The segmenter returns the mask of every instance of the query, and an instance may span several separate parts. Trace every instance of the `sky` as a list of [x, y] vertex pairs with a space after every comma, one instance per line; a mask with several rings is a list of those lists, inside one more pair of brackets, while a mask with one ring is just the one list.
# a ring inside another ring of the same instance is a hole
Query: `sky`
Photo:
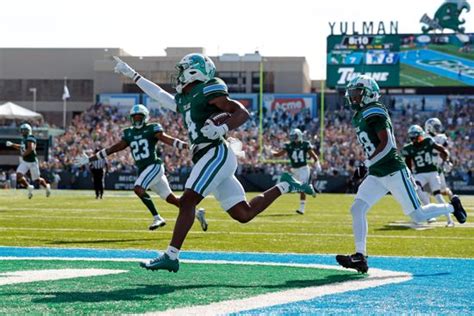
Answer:
[[[385, 21], [387, 26], [390, 21], [398, 21], [399, 33], [421, 32], [419, 20], [425, 12], [431, 17], [444, 0], [332, 0], [328, 1], [310, 0], [240, 0], [236, 1], [216, 0], [128, 0], [61, 0], [9, 0], [3, 2], [0, 14], [0, 47], [120, 47], [132, 55], [143, 56], [162, 56], [166, 47], [205, 47], [207, 55], [214, 56], [229, 53], [246, 54], [257, 50], [264, 56], [304, 56], [309, 63], [311, 79], [325, 79], [326, 38], [330, 31], [329, 22], [354, 21], [358, 26], [363, 21]], [[462, 15], [467, 21], [465, 25], [467, 31], [474, 32], [474, 1], [470, 0], [471, 12]]]

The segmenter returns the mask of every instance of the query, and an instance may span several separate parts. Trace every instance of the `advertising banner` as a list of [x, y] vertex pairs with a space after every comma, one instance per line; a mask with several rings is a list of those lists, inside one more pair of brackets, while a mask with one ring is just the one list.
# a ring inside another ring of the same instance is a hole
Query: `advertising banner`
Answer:
[[295, 115], [301, 113], [310, 112], [311, 117], [315, 117], [317, 113], [317, 103], [316, 94], [263, 94], [263, 106], [266, 110], [266, 114], [269, 115], [274, 111], [284, 111], [291, 115]]
[[328, 73], [327, 82], [328, 87], [345, 87], [352, 79], [361, 74], [365, 74], [377, 81], [380, 87], [395, 87], [399, 85], [399, 71], [397, 66], [391, 65], [382, 66], [366, 65], [328, 65], [327, 68]]

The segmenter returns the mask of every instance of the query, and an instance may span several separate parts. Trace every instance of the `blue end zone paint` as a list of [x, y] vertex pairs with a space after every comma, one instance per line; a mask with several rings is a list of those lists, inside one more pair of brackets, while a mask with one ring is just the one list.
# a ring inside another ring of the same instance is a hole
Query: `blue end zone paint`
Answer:
[[[312, 300], [249, 311], [244, 314], [299, 314], [303, 313], [348, 314], [400, 314], [474, 314], [474, 259], [383, 257], [369, 257], [369, 267], [391, 270], [408, 272], [413, 274], [413, 280], [407, 282], [352, 292], [330, 295]], [[34, 248], [0, 247], [0, 257], [67, 257], [90, 258], [138, 258], [147, 259], [156, 256], [156, 251], [126, 250], [66, 249], [60, 248]], [[183, 259], [196, 260], [220, 260], [313, 264], [329, 264], [336, 265], [334, 256], [324, 255], [276, 254], [247, 253], [203, 252], [184, 252], [179, 256]]]
[[418, 50], [411, 50], [404, 52], [400, 54], [400, 62], [419, 69], [437, 74], [437, 75], [462, 82], [469, 85], [474, 85], [474, 77], [470, 76], [464, 71], [461, 77], [458, 76], [458, 72], [450, 71], [447, 69], [420, 63], [419, 60], [449, 60], [461, 64], [468, 69], [474, 70], [474, 61], [473, 61], [456, 56], [432, 50], [426, 49], [422, 49]]

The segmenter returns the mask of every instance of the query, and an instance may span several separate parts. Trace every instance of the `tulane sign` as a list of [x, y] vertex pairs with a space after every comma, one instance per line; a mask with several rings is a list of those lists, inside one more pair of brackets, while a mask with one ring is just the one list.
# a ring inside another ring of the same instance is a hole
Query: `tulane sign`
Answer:
[[369, 21], [364, 21], [360, 23], [352, 22], [344, 22], [328, 22], [330, 28], [331, 34], [329, 35], [356, 35], [360, 34], [365, 35], [377, 35], [394, 34], [398, 34], [398, 21], [390, 21], [389, 23], [385, 23], [382, 21], [377, 22]]

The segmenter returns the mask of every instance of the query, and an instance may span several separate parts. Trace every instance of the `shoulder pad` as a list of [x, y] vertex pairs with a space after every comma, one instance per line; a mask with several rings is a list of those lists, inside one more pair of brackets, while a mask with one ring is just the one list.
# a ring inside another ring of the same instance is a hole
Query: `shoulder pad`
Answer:
[[364, 119], [367, 119], [374, 116], [379, 116], [388, 117], [388, 114], [386, 110], [382, 107], [378, 105], [372, 105], [362, 110], [362, 115]]
[[208, 95], [214, 93], [223, 93], [228, 94], [228, 90], [227, 86], [223, 80], [217, 77], [212, 79], [205, 83], [203, 89], [203, 93], [204, 95]]
[[162, 126], [160, 125], [162, 124], [157, 123], [153, 123], [151, 125], [154, 133], [155, 132], [162, 132], [163, 130]]
[[36, 138], [32, 135], [28, 135], [30, 136], [27, 136], [26, 141], [36, 142]]

